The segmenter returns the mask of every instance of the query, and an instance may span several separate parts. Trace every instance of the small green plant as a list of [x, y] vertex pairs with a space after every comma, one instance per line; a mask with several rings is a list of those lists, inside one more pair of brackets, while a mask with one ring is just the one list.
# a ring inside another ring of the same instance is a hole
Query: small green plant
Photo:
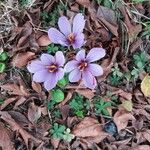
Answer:
[[54, 123], [53, 127], [50, 129], [50, 133], [53, 138], [56, 139], [63, 139], [63, 137], [66, 127], [63, 125], [57, 124], [59, 123]]
[[141, 23], [145, 26], [144, 33], [143, 31], [142, 36], [145, 36], [148, 41], [150, 38], [150, 20], [149, 22]]
[[4, 102], [4, 100], [2, 99], [0, 99], [0, 104], [1, 106]]
[[112, 104], [116, 103], [114, 104], [118, 104], [119, 98], [118, 100], [118, 95], [113, 95], [113, 93], [109, 91], [106, 92], [106, 97], [110, 98], [113, 103], [112, 102]]
[[42, 12], [41, 11], [40, 17], [41, 15], [43, 25], [46, 26], [51, 26], [49, 25], [54, 26], [55, 26], [59, 17], [59, 12], [62, 11], [66, 11], [67, 9], [67, 3], [63, 3], [61, 0], [56, 7], [53, 8], [51, 12], [44, 12], [46, 11]]
[[59, 86], [61, 88], [65, 87], [69, 82], [68, 75], [69, 74], [65, 74], [65, 75], [62, 79], [57, 82], [57, 86]]
[[62, 90], [58, 89], [53, 89], [51, 92], [51, 100], [56, 102], [57, 103], [61, 102], [62, 100], [63, 102], [65, 95], [64, 97], [64, 92]]
[[144, 51], [140, 53], [135, 53], [137, 54], [133, 55], [133, 60], [135, 67], [134, 66], [131, 72], [131, 76], [132, 75], [134, 79], [138, 78], [140, 71], [142, 71], [146, 66], [145, 65], [148, 61], [148, 59], [146, 55], [148, 54]]
[[132, 0], [133, 3], [142, 3], [147, 1], [149, 0]]
[[3, 51], [3, 52], [0, 53], [0, 73], [3, 73], [6, 69], [6, 62], [8, 59], [8, 54], [7, 53]]
[[112, 106], [112, 103], [111, 102], [107, 102], [105, 101], [101, 98], [94, 100], [94, 106], [96, 115], [102, 114], [102, 115], [106, 116], [110, 116], [109, 111], [108, 112], [107, 108]]
[[70, 142], [74, 137], [74, 135], [70, 133], [70, 129], [69, 128], [65, 129], [67, 128], [63, 125], [57, 124], [59, 123], [54, 123], [53, 127], [50, 129], [50, 135], [55, 139], [62, 139], [68, 142]]
[[98, 4], [104, 6], [105, 7], [112, 8], [113, 7], [113, 3], [112, 0], [95, 0]]
[[120, 70], [117, 63], [116, 63], [112, 69], [110, 70], [112, 71], [110, 75], [109, 74], [109, 79], [112, 85], [117, 86], [120, 82], [122, 80], [123, 74]]
[[34, 3], [36, 1], [32, 0], [19, 0], [20, 7], [25, 8], [31, 7]]
[[53, 44], [48, 45], [46, 49], [47, 51], [47, 53], [52, 54], [54, 54], [58, 51], [65, 51], [65, 48], [63, 46], [55, 44], [51, 43]]
[[90, 104], [88, 100], [84, 100], [84, 97], [78, 94], [76, 94], [73, 98], [69, 104], [70, 107], [73, 111], [76, 116], [83, 118], [85, 116], [86, 112], [86, 111], [90, 109]]

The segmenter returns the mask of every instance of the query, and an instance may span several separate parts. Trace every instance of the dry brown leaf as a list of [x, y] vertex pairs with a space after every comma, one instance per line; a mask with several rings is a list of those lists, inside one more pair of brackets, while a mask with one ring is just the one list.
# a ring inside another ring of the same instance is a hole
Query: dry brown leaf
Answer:
[[92, 90], [86, 89], [76, 89], [75, 91], [80, 94], [89, 99], [92, 99], [94, 96], [94, 92]]
[[130, 149], [132, 150], [150, 150], [150, 146], [148, 145], [139, 145], [133, 148]]
[[36, 143], [41, 143], [41, 140], [34, 137], [20, 126], [11, 116], [11, 115], [7, 113], [9, 112], [4, 111], [0, 111], [1, 118], [0, 116], [1, 120], [2, 119], [10, 125], [12, 130], [14, 131], [18, 131], [22, 137], [27, 147], [28, 147], [28, 142], [30, 138], [32, 140]]
[[17, 109], [19, 105], [23, 104], [27, 99], [26, 98], [21, 96], [17, 101], [15, 104], [14, 109]]
[[76, 0], [76, 2], [83, 6], [88, 8], [90, 5], [90, 0]]
[[135, 120], [134, 116], [130, 113], [122, 110], [120, 110], [122, 109], [118, 110], [115, 114], [113, 119], [117, 127], [118, 131], [118, 132], [123, 129], [125, 129], [127, 125], [129, 120]]
[[150, 130], [146, 130], [146, 131], [142, 133], [143, 137], [149, 142], [150, 142]]
[[15, 55], [12, 61], [12, 65], [16, 67], [21, 68], [27, 65], [28, 62], [34, 58], [35, 54], [36, 53], [30, 52], [22, 52], [24, 53], [19, 53]]
[[37, 93], [41, 93], [42, 91], [41, 85], [39, 83], [32, 81], [32, 85], [33, 91], [34, 89]]
[[102, 127], [96, 119], [89, 117], [85, 117], [79, 124], [75, 126], [73, 130], [73, 134], [78, 137], [84, 137], [82, 138], [91, 137], [96, 137], [102, 135], [100, 136], [105, 136], [105, 138], [108, 134], [102, 130]]
[[9, 94], [17, 95], [22, 96], [29, 96], [29, 93], [27, 89], [25, 89], [27, 88], [22, 85], [18, 86], [17, 84], [13, 83], [9, 83], [7, 84], [1, 85], [0, 87], [5, 90], [9, 92]]
[[123, 91], [122, 89], [118, 89], [118, 90], [111, 93], [115, 94], [119, 94], [119, 95], [127, 100], [132, 100], [132, 94], [128, 92]]
[[41, 116], [41, 108], [37, 106], [33, 103], [31, 103], [29, 108], [28, 111], [28, 118], [30, 121], [31, 122], [34, 124], [35, 123], [36, 123]]
[[41, 46], [49, 46], [47, 45], [51, 44], [51, 42], [49, 38], [48, 39], [48, 35], [42, 35], [37, 41], [40, 47]]
[[108, 7], [99, 6], [97, 13], [97, 17], [99, 18], [103, 18], [107, 21], [113, 25], [117, 27], [117, 19], [115, 11], [113, 11], [113, 10], [108, 8]]
[[32, 27], [30, 23], [28, 22], [27, 21], [23, 28], [20, 34], [20, 37], [18, 42], [17, 47], [20, 47], [24, 45], [27, 40], [28, 42], [28, 39], [27, 39], [30, 34], [31, 36], [32, 31]]
[[128, 11], [123, 7], [120, 8], [120, 9], [124, 17], [124, 21], [127, 27], [128, 32], [127, 30], [129, 37], [129, 39], [131, 43], [136, 39], [138, 34], [140, 33], [142, 29], [142, 25], [141, 24], [133, 25], [130, 20], [128, 12], [130, 11]]
[[17, 100], [18, 97], [14, 97], [6, 99], [2, 105], [0, 105], [0, 110], [2, 110], [3, 109], [11, 103]]
[[5, 127], [4, 128], [4, 124], [0, 122], [0, 148], [1, 146], [3, 150], [15, 150], [13, 143], [12, 143], [10, 138], [10, 134], [9, 130]]

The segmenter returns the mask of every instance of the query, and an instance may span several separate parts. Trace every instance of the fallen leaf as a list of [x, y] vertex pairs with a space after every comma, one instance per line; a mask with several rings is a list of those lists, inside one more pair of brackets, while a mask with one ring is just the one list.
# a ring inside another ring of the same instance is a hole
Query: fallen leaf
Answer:
[[49, 38], [48, 39], [48, 35], [42, 35], [37, 41], [40, 47], [41, 46], [49, 46], [47, 45], [51, 44], [51, 42]]
[[28, 39], [27, 39], [30, 34], [31, 36], [32, 31], [32, 27], [30, 23], [28, 22], [26, 22], [22, 29], [21, 33], [20, 34], [19, 41], [18, 39], [17, 47], [20, 47], [24, 45], [27, 40], [28, 42]]
[[36, 138], [29, 133], [20, 126], [11, 116], [8, 112], [4, 111], [0, 111], [0, 116], [1, 114], [0, 118], [2, 119], [10, 125], [12, 130], [14, 131], [18, 131], [22, 137], [27, 147], [28, 147], [28, 142], [30, 138], [32, 140], [36, 143], [41, 143], [41, 140], [37, 138]]
[[124, 109], [128, 111], [132, 111], [133, 105], [132, 101], [130, 101], [124, 100], [126, 101], [123, 101], [121, 105]]
[[73, 134], [78, 137], [84, 137], [82, 138], [91, 137], [96, 137], [102, 135], [100, 136], [105, 136], [105, 138], [108, 134], [107, 133], [103, 131], [102, 127], [96, 119], [89, 117], [85, 117], [80, 123], [73, 128]]
[[24, 53], [19, 53], [14, 56], [12, 61], [12, 65], [16, 67], [21, 68], [27, 65], [28, 62], [34, 58], [35, 54], [36, 53], [30, 52], [22, 52]]
[[33, 103], [31, 103], [29, 108], [28, 109], [28, 118], [30, 121], [31, 122], [34, 124], [35, 122], [36, 124], [38, 120], [41, 116], [41, 108], [37, 106]]
[[150, 95], [150, 76], [148, 75], [146, 75], [141, 83], [141, 90], [146, 97], [149, 97]]
[[113, 119], [117, 127], [118, 131], [118, 132], [123, 129], [125, 129], [130, 119], [131, 120], [135, 120], [134, 116], [130, 113], [122, 110], [120, 110], [122, 109], [118, 110], [115, 114]]
[[9, 130], [5, 127], [4, 126], [4, 125], [1, 121], [0, 123], [0, 147], [4, 150], [15, 150], [15, 148], [12, 142], [11, 143], [10, 134]]
[[87, 8], [90, 6], [90, 0], [76, 0], [76, 2], [83, 6]]
[[0, 110], [2, 110], [6, 107], [11, 103], [17, 100], [18, 97], [14, 97], [6, 99], [2, 105], [0, 105]]
[[41, 85], [39, 83], [32, 81], [32, 85], [33, 91], [34, 89], [37, 93], [41, 93], [42, 91]]
[[0, 87], [5, 90], [9, 92], [10, 94], [24, 96], [29, 96], [29, 93], [27, 89], [25, 89], [27, 88], [22, 85], [20, 85], [20, 86], [14, 83], [8, 83], [6, 84], [0, 86]]
[[130, 149], [132, 150], [150, 150], [150, 146], [148, 145], [139, 145], [133, 148]]
[[143, 137], [149, 142], [150, 142], [150, 130], [146, 130], [145, 132], [142, 132]]
[[88, 89], [76, 89], [75, 91], [81, 95], [83, 95], [85, 97], [89, 99], [92, 99], [94, 96], [94, 92], [92, 90]]

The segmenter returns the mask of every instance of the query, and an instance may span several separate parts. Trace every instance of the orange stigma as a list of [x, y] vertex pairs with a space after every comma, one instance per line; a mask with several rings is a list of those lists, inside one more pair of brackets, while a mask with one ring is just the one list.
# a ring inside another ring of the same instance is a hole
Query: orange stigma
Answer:
[[68, 35], [68, 39], [69, 43], [73, 44], [72, 43], [74, 42], [75, 38], [73, 33], [71, 33]]
[[55, 64], [51, 64], [53, 65], [47, 66], [45, 67], [49, 69], [47, 70], [52, 73], [53, 72], [55, 72], [58, 68]]
[[88, 65], [88, 63], [84, 61], [82, 61], [79, 65], [78, 67], [80, 71], [83, 71]]

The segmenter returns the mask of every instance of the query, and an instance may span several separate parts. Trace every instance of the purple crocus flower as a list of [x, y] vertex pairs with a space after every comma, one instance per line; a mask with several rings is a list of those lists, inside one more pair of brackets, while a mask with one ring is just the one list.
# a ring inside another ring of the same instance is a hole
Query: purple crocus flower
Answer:
[[50, 55], [45, 53], [41, 55], [40, 60], [36, 60], [32, 62], [27, 67], [28, 71], [35, 74], [33, 76], [33, 81], [41, 83], [42, 82], [44, 82], [44, 85], [45, 89], [50, 90], [55, 87], [58, 81], [58, 80], [62, 79], [64, 75], [64, 71], [62, 67], [64, 65], [65, 61], [65, 59], [63, 54], [61, 51], [57, 51], [59, 52], [56, 52], [55, 56]]
[[66, 72], [70, 72], [69, 77], [69, 81], [72, 82], [77, 82], [81, 79], [82, 79], [85, 86], [91, 89], [94, 89], [96, 87], [97, 83], [96, 79], [95, 77], [103, 74], [103, 70], [101, 66], [97, 64], [94, 64], [93, 62], [98, 60], [105, 56], [105, 50], [102, 48], [92, 48], [86, 56], [85, 51], [86, 50], [80, 50], [77, 54], [74, 60], [70, 61], [66, 64], [64, 69]]
[[60, 30], [59, 32], [56, 28], [50, 28], [48, 31], [48, 35], [51, 41], [56, 44], [60, 44], [64, 46], [68, 46], [72, 45], [74, 49], [79, 48], [85, 43], [84, 38], [84, 34], [82, 33], [84, 28], [85, 24], [84, 16], [80, 13], [79, 13], [74, 17], [72, 25], [72, 27], [68, 19], [64, 16], [60, 17], [58, 21], [58, 25]]

